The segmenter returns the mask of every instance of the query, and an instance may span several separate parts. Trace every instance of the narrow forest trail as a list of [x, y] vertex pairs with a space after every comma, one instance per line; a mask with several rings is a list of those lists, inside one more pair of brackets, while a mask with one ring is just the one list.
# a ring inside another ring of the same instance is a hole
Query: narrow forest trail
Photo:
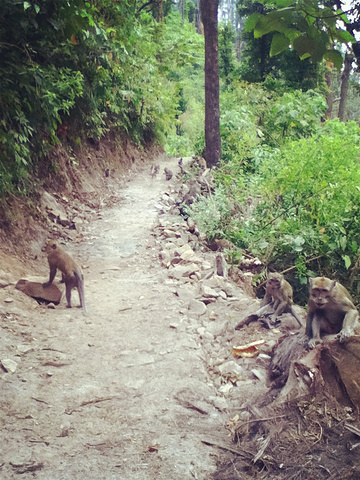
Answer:
[[[191, 315], [187, 309], [190, 300], [197, 297], [197, 282], [181, 282], [171, 279], [159, 259], [159, 240], [152, 229], [157, 223], [160, 198], [171, 190], [171, 182], [165, 182], [162, 165], [158, 176], [152, 180], [148, 170], [137, 175], [119, 193], [121, 201], [111, 208], [104, 209], [83, 230], [84, 240], [67, 248], [84, 267], [86, 296], [89, 313], [86, 318], [80, 309], [66, 310], [64, 298], [56, 310], [33, 305], [31, 299], [14, 290], [15, 299], [2, 317], [3, 359], [6, 355], [17, 362], [16, 372], [3, 375], [1, 403], [2, 418], [0, 476], [2, 480], [35, 478], [41, 480], [108, 480], [113, 479], [136, 480], [164, 480], [209, 479], [221, 451], [202, 444], [202, 439], [211, 437], [223, 442], [228, 439], [224, 426], [229, 416], [226, 402], [210, 380], [206, 359], [209, 355], [218, 356], [221, 344], [204, 349], [199, 336], [205, 316]], [[184, 222], [181, 218], [161, 214], [162, 222]], [[219, 333], [229, 319], [223, 315], [219, 326], [211, 323]], [[176, 159], [165, 163], [175, 171]], [[73, 292], [73, 306], [78, 304], [77, 292]], [[252, 300], [244, 296], [242, 305], [251, 304]], [[246, 392], [254, 379], [243, 384]], [[207, 337], [214, 342], [214, 332]]]

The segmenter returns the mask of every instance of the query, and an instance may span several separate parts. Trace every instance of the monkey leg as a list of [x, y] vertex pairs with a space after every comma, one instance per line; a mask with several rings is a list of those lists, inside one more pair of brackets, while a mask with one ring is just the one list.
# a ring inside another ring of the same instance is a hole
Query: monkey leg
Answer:
[[67, 283], [66, 288], [66, 296], [67, 304], [67, 308], [71, 308], [71, 290], [72, 288]]
[[289, 305], [287, 300], [281, 301], [279, 300], [275, 302], [274, 305], [275, 314], [277, 317], [283, 315], [281, 314], [285, 313], [288, 308]]
[[76, 277], [66, 276], [68, 277], [65, 277], [66, 292], [67, 308], [71, 308], [71, 294], [72, 288], [77, 287], [77, 281]]
[[291, 315], [296, 319], [300, 327], [302, 327], [302, 323], [300, 319], [294, 310], [293, 306], [292, 308], [291, 306], [290, 311]]
[[249, 315], [239, 322], [235, 328], [235, 330], [239, 330], [243, 327], [249, 324], [254, 321], [258, 320], [258, 316], [256, 314], [253, 314]]

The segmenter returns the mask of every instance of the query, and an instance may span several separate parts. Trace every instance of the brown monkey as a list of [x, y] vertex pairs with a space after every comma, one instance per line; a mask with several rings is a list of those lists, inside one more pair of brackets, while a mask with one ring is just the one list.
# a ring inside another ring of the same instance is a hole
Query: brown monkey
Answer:
[[165, 176], [167, 181], [171, 180], [172, 176], [173, 176], [173, 172], [169, 169], [166, 166], [164, 169]]
[[156, 176], [159, 172], [160, 166], [158, 165], [152, 165], [151, 167], [150, 174], [151, 172], [151, 177], [153, 178], [157, 177]]
[[261, 307], [257, 313], [261, 315], [261, 309], [272, 303], [275, 317], [281, 316], [284, 313], [291, 313], [296, 320], [301, 328], [302, 324], [301, 321], [293, 308], [293, 290], [289, 282], [287, 282], [282, 274], [275, 272], [274, 273], [270, 273], [266, 283], [265, 294], [261, 304]]
[[87, 311], [85, 302], [84, 291], [84, 284], [83, 275], [80, 268], [71, 257], [63, 248], [59, 246], [55, 240], [48, 240], [45, 247], [45, 251], [48, 256], [48, 261], [50, 269], [50, 274], [49, 281], [43, 284], [43, 287], [48, 287], [54, 280], [58, 268], [62, 273], [62, 282], [64, 282], [66, 286], [66, 291], [67, 307], [71, 309], [71, 291], [75, 286], [78, 290], [80, 301], [80, 307]]
[[265, 291], [265, 295], [261, 303], [261, 308], [257, 310], [257, 311], [240, 322], [235, 329], [239, 329], [243, 326], [248, 324], [253, 321], [255, 321], [260, 317], [265, 317], [265, 321], [269, 329], [276, 321], [276, 317], [280, 316], [284, 313], [291, 313], [301, 327], [302, 323], [293, 308], [293, 290], [291, 286], [284, 278], [282, 274], [275, 272], [269, 274], [266, 284]]
[[345, 342], [350, 336], [354, 335], [354, 329], [359, 319], [359, 314], [352, 301], [350, 294], [340, 283], [325, 277], [308, 278], [309, 289], [308, 312], [306, 324], [306, 334], [309, 340], [308, 344], [310, 348], [321, 342], [321, 334], [338, 334], [339, 342]]

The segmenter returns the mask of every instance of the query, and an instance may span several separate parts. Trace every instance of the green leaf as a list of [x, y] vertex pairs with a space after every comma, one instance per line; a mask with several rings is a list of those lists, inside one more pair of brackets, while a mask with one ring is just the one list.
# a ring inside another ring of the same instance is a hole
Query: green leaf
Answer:
[[314, 39], [313, 39], [307, 35], [301, 35], [294, 40], [293, 45], [294, 49], [296, 50], [300, 57], [301, 57], [306, 54], [309, 54], [310, 52], [314, 47]]
[[254, 30], [257, 23], [260, 18], [264, 16], [262, 15], [257, 13], [253, 13], [253, 14], [249, 16], [245, 24], [244, 31], [247, 32]]
[[271, 43], [270, 52], [270, 57], [272, 57], [280, 53], [288, 48], [290, 43], [288, 37], [281, 33], [276, 33], [273, 38]]
[[335, 67], [339, 70], [341, 69], [343, 62], [343, 58], [340, 52], [335, 50], [327, 50], [324, 54], [324, 59], [334, 64]]
[[321, 60], [326, 51], [325, 43], [322, 37], [320, 36], [314, 38], [314, 37], [307, 35], [302, 35], [295, 39], [293, 43], [293, 47], [298, 53], [300, 57], [305, 58], [304, 55], [309, 54], [313, 62], [317, 62]]
[[25, 0], [23, 4], [24, 10], [26, 10], [31, 7], [31, 3], [30, 3], [26, 1]]
[[338, 41], [343, 43], [347, 43], [351, 42], [352, 43], [356, 43], [356, 40], [348, 31], [337, 29], [333, 32], [333, 35]]
[[342, 256], [343, 259], [345, 264], [346, 269], [350, 269], [349, 268], [351, 264], [351, 260], [349, 256], [347, 255]]
[[281, 11], [273, 11], [265, 16], [261, 16], [258, 20], [255, 26], [254, 31], [254, 38], [259, 38], [269, 33], [274, 31], [283, 32], [288, 28], [288, 22], [280, 12]]

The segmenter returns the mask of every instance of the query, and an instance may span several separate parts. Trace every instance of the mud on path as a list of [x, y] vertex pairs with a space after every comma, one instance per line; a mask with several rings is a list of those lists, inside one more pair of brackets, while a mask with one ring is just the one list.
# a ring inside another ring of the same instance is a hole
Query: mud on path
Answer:
[[[0, 479], [35, 478], [41, 480], [96, 480], [100, 479], [153, 480], [208, 479], [215, 470], [216, 462], [221, 451], [201, 442], [208, 437], [232, 444], [224, 426], [233, 413], [219, 388], [227, 381], [212, 379], [208, 370], [230, 357], [231, 344], [219, 334], [228, 327], [232, 332], [237, 313], [221, 298], [211, 305], [213, 318], [209, 321], [209, 312], [201, 316], [188, 310], [189, 301], [199, 296], [197, 283], [188, 278], [179, 279], [169, 278], [168, 271], [160, 262], [159, 251], [167, 240], [158, 236], [165, 226], [180, 223], [184, 220], [162, 212], [161, 198], [172, 194], [172, 181], [166, 182], [162, 172], [153, 180], [147, 168], [118, 192], [118, 203], [111, 208], [103, 208], [94, 220], [82, 228], [83, 241], [77, 245], [69, 243], [66, 248], [83, 266], [85, 277], [85, 291], [89, 313], [86, 318], [78, 308], [65, 309], [65, 299], [54, 309], [39, 305], [10, 285], [0, 290], [1, 360], [8, 359], [15, 361], [15, 372], [2, 370], [0, 377], [1, 387], [0, 406], [1, 432]], [[245, 381], [232, 400], [237, 404], [251, 385], [260, 383], [254, 377]], [[39, 258], [46, 279], [47, 274], [46, 259], [43, 253]], [[253, 299], [243, 296], [242, 307], [252, 304]], [[176, 160], [167, 160], [166, 165], [176, 171]], [[212, 253], [204, 266], [212, 268]], [[73, 306], [78, 304], [77, 292], [73, 292]], [[211, 324], [213, 331], [206, 334], [204, 326]]]

